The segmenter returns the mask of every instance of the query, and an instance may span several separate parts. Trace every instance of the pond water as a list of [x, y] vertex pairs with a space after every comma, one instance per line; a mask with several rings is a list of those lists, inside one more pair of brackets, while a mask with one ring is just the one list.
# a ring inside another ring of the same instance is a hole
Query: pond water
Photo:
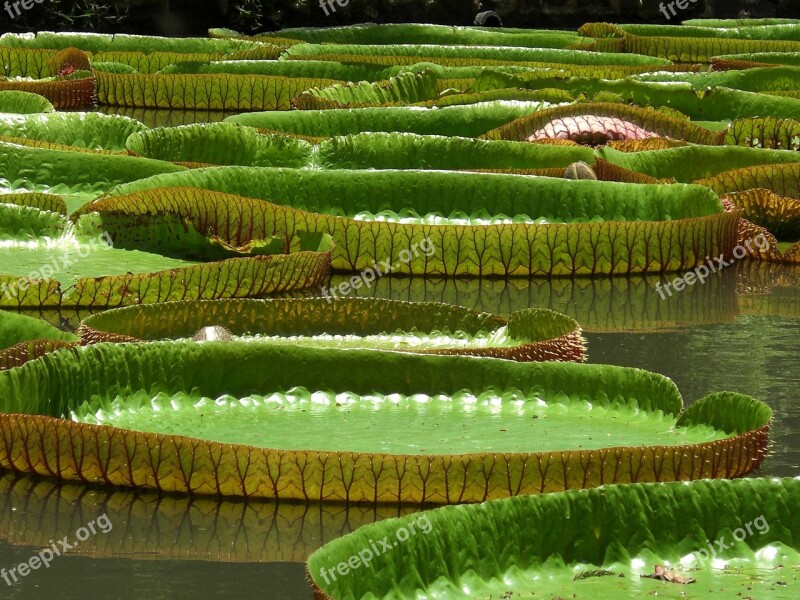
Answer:
[[[677, 445], [706, 443], [732, 436], [705, 423], [679, 427], [675, 416], [628, 407], [608, 407], [590, 401], [548, 402], [517, 390], [498, 392], [490, 388], [447, 395], [359, 394], [312, 391], [302, 387], [266, 395], [206, 397], [185, 392], [152, 394], [142, 391], [97, 402], [86, 402], [70, 414], [73, 421], [169, 435], [179, 435], [231, 444], [245, 444], [253, 447], [330, 452], [375, 452], [406, 455], [491, 453], [552, 452], [631, 446]], [[397, 423], [403, 423], [404, 436], [396, 437]], [[312, 438], [318, 431], [326, 431], [325, 435]]]
[[[35, 570], [10, 587], [0, 578], [0, 597], [25, 600], [53, 597], [86, 600], [124, 598], [313, 600], [302, 560], [320, 545], [367, 523], [413, 511], [394, 507], [361, 507], [225, 502], [66, 485], [5, 474], [0, 480], [0, 568], [11, 569], [56, 540], [74, 537], [80, 528], [106, 514], [112, 527], [106, 534], [100, 529], [65, 556], [55, 558], [48, 569]], [[670, 376], [690, 402], [712, 391], [729, 390], [749, 394], [767, 402], [776, 411], [769, 456], [756, 476], [800, 476], [800, 343], [800, 268], [744, 262], [678, 294], [662, 300], [655, 288], [656, 278], [530, 281], [442, 281], [385, 277], [358, 293], [402, 300], [445, 301], [502, 314], [529, 306], [545, 306], [574, 316], [584, 327], [591, 362], [641, 367]], [[76, 315], [49, 315], [49, 320], [75, 324]], [[335, 275], [334, 284], [346, 278]]]

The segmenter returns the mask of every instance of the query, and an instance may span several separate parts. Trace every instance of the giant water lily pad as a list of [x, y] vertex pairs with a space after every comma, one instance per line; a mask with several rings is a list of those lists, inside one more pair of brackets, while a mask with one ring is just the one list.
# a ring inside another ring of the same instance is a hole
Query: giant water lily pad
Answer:
[[260, 75], [210, 74], [119, 73], [108, 71], [95, 70], [98, 101], [108, 105], [160, 109], [213, 110], [290, 110], [292, 99], [308, 89], [328, 86], [338, 82], [334, 80], [299, 77], [287, 77]]
[[328, 235], [300, 233], [291, 237], [275, 236], [247, 240], [235, 247], [195, 231], [190, 243], [161, 248], [156, 245], [127, 248], [115, 245], [107, 230], [93, 229], [89, 217], [74, 227], [62, 214], [38, 207], [57, 208], [55, 197], [27, 194], [6, 195], [0, 203], [0, 307], [16, 308], [74, 306], [110, 308], [149, 302], [240, 297], [256, 297], [275, 292], [283, 292], [320, 286], [329, 271], [332, 242]]
[[548, 170], [563, 176], [564, 170], [569, 164], [580, 161], [594, 163], [594, 155], [590, 148], [575, 146], [552, 146], [502, 140], [479, 140], [470, 138], [438, 136], [424, 136], [408, 133], [394, 133], [379, 132], [337, 137], [321, 142], [317, 147], [315, 162], [321, 167], [331, 169], [427, 169], [463, 170], [486, 169], [531, 169]]
[[0, 114], [0, 135], [12, 138], [20, 138], [97, 150], [122, 151], [126, 150], [126, 141], [129, 135], [145, 131], [147, 128], [139, 122], [127, 117], [116, 115], [106, 115], [99, 113], [62, 112], [47, 112], [32, 114]]
[[739, 213], [724, 213], [719, 198], [712, 191], [696, 186], [642, 186], [596, 181], [573, 181], [511, 175], [430, 171], [307, 170], [236, 167], [215, 167], [157, 176], [116, 187], [110, 194], [81, 208], [81, 214], [97, 212], [103, 227], [116, 239], [157, 240], [160, 245], [174, 243], [175, 235], [154, 223], [188, 220], [198, 232], [212, 229], [234, 246], [240, 244], [242, 234], [294, 236], [297, 230], [329, 233], [336, 243], [331, 266], [338, 270], [359, 271], [383, 264], [393, 273], [457, 276], [521, 276], [623, 274], [689, 269], [709, 257], [733, 250]]
[[730, 54], [772, 52], [788, 53], [800, 51], [800, 42], [795, 28], [789, 25], [761, 25], [730, 28], [696, 27], [645, 24], [641, 25], [613, 25], [606, 23], [587, 23], [578, 30], [584, 35], [603, 39], [611, 37], [617, 38], [619, 45], [614, 50], [670, 59], [683, 62], [711, 62], [713, 57], [722, 54]]
[[0, 374], [0, 467], [71, 480], [207, 495], [359, 502], [457, 503], [599, 485], [613, 482], [662, 481], [741, 476], [756, 467], [765, 456], [771, 409], [751, 397], [728, 393], [712, 394], [682, 410], [682, 400], [673, 382], [662, 376], [637, 369], [561, 362], [527, 363], [464, 356], [434, 356], [370, 350], [335, 352], [326, 349], [232, 341], [226, 342], [155, 342], [143, 344], [100, 344], [55, 352]]
[[387, 65], [412, 65], [416, 63], [428, 62], [451, 66], [490, 65], [514, 65], [548, 67], [555, 65], [639, 67], [650, 70], [673, 65], [667, 60], [643, 56], [597, 53], [575, 50], [539, 48], [454, 46], [417, 44], [367, 45], [345, 44], [312, 44], [305, 43], [292, 46], [281, 56], [281, 60], [328, 60], [345, 63], [361, 63]]
[[[281, 35], [289, 38], [316, 43], [349, 43], [382, 45], [387, 44], [434, 44], [489, 45], [543, 48], [562, 48], [575, 46], [586, 42], [583, 38], [571, 33], [559, 31], [499, 28], [462, 27], [429, 24], [363, 24], [345, 27], [317, 28], [304, 27], [282, 29]], [[258, 40], [260, 35], [252, 39]]]
[[255, 129], [231, 123], [200, 124], [160, 128], [134, 134], [127, 138], [127, 147], [131, 154], [175, 162], [218, 165], [233, 164], [252, 166], [274, 166], [301, 167], [310, 162], [311, 146], [303, 140], [281, 135], [260, 135]]
[[[39, 192], [63, 195], [69, 211], [73, 211], [99, 194], [120, 183], [133, 181], [159, 173], [183, 171], [185, 167], [161, 161], [131, 156], [99, 154], [76, 152], [64, 148], [56, 149], [24, 146], [19, 144], [0, 141], [0, 193], [23, 192]], [[45, 119], [50, 135], [54, 137], [59, 128], [58, 121], [66, 123], [72, 122], [71, 130], [75, 133], [75, 118], [58, 119]], [[28, 134], [32, 129], [26, 124], [24, 130], [17, 129], [16, 136]], [[76, 134], [72, 139], [74, 143], [80, 143]], [[87, 138], [94, 137], [87, 132]], [[121, 120], [114, 119], [118, 125]]]
[[559, 360], [580, 361], [584, 359], [584, 344], [578, 323], [566, 316], [546, 309], [526, 309], [513, 314], [508, 320], [451, 305], [428, 303], [414, 303], [361, 298], [335, 299], [329, 295], [321, 298], [211, 301], [153, 304], [108, 311], [89, 317], [81, 324], [80, 333], [84, 343], [113, 342], [190, 338], [203, 327], [222, 326], [237, 338], [263, 342], [294, 343], [337, 349], [352, 348], [378, 348], [426, 353], [489, 356], [519, 360]]
[[55, 111], [54, 107], [47, 99], [40, 95], [34, 93], [14, 90], [0, 91], [0, 113], [32, 114], [37, 113], [51, 113]]
[[799, 479], [747, 479], [743, 480], [606, 486], [596, 489], [498, 500], [479, 505], [449, 507], [366, 526], [323, 547], [309, 558], [308, 568], [319, 597], [326, 600], [477, 599], [556, 598], [599, 599], [642, 597], [743, 599], [747, 598], [796, 598], [796, 573], [800, 565]]
[[329, 137], [352, 134], [368, 131], [406, 131], [420, 134], [441, 135], [477, 136], [541, 108], [542, 102], [518, 103], [492, 102], [468, 107], [457, 106], [440, 109], [427, 109], [416, 107], [379, 107], [355, 109], [294, 111], [281, 112], [277, 111], [247, 113], [226, 117], [226, 121], [301, 137]]
[[0, 371], [16, 367], [50, 352], [66, 348], [77, 346], [80, 338], [73, 334], [62, 331], [40, 319], [0, 309]]
[[771, 164], [780, 165], [800, 162], [799, 152], [792, 150], [778, 150], [755, 148], [733, 147], [686, 146], [683, 147], [632, 152], [624, 152], [608, 147], [597, 150], [598, 156], [616, 165], [660, 179], [673, 178], [678, 181], [688, 183], [715, 176], [729, 170]]
[[42, 61], [68, 49], [78, 49], [88, 53], [93, 62], [113, 62], [125, 64], [142, 73], [153, 72], [173, 63], [230, 59], [275, 59], [281, 51], [280, 47], [255, 41], [196, 38], [174, 38], [120, 34], [112, 35], [88, 33], [64, 33], [40, 32], [36, 34], [20, 34], [8, 33], [0, 37], [0, 54], [8, 63], [24, 65], [24, 75]]
[[4, 350], [19, 343], [43, 339], [67, 342], [76, 341], [80, 339], [73, 334], [62, 331], [40, 319], [0, 309], [0, 350]]
[[0, 90], [7, 91], [17, 91], [33, 93], [43, 96], [57, 109], [66, 109], [83, 108], [91, 106], [95, 100], [95, 79], [89, 71], [79, 71], [67, 77], [58, 76], [39, 79], [33, 79], [26, 77], [5, 77], [0, 74]]
[[17, 366], [52, 351], [77, 345], [79, 338], [73, 334], [62, 331], [39, 319], [0, 309], [0, 371]]

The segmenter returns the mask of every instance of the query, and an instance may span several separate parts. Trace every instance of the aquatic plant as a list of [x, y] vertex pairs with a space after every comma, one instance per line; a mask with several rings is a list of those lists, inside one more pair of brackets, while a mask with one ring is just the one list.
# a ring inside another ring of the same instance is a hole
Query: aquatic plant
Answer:
[[335, 298], [329, 297], [293, 299], [203, 301], [144, 305], [124, 309], [105, 311], [81, 322], [79, 333], [84, 343], [125, 342], [166, 339], [185, 339], [209, 324], [223, 328], [227, 337], [260, 341], [286, 342], [330, 348], [375, 348], [433, 354], [452, 354], [495, 357], [523, 361], [560, 360], [582, 362], [585, 358], [585, 344], [578, 323], [564, 315], [543, 309], [520, 310], [505, 319], [444, 304], [396, 302], [376, 299]]
[[[797, 282], [773, 270], [778, 262], [799, 262], [800, 37], [796, 23], [700, 21], [679, 26], [588, 24], [575, 33], [410, 25], [287, 30], [253, 37], [218, 29], [207, 39], [41, 33], [0, 37], [0, 102], [0, 307], [19, 309], [110, 308], [81, 322], [79, 339], [25, 322], [0, 350], [0, 467], [61, 480], [187, 494], [347, 503], [472, 503], [511, 496], [533, 496], [432, 514], [442, 528], [427, 546], [411, 544], [366, 576], [327, 582], [314, 574], [328, 560], [339, 563], [362, 533], [325, 548], [310, 561], [319, 594], [332, 598], [412, 596], [420, 590], [458, 595], [466, 584], [495, 597], [509, 592], [492, 578], [546, 575], [553, 596], [583, 589], [611, 595], [662, 583], [718, 582], [713, 574], [676, 569], [675, 556], [688, 542], [730, 526], [731, 505], [753, 506], [765, 489], [779, 496], [776, 519], [794, 490], [790, 481], [605, 487], [595, 492], [534, 495], [610, 484], [739, 477], [752, 471], [765, 458], [772, 411], [753, 398], [724, 391], [687, 406], [670, 380], [641, 370], [556, 362], [584, 360], [580, 325], [566, 316], [527, 307], [560, 302], [591, 331], [679, 329], [689, 323], [729, 320], [740, 314], [795, 314], [772, 300]], [[690, 270], [760, 235], [768, 243], [739, 266], [750, 278], [727, 272], [665, 304], [654, 287], [666, 273]], [[381, 294], [498, 307], [507, 317], [429, 303], [380, 300]], [[59, 108], [95, 103], [117, 114], [57, 112]], [[460, 556], [443, 553], [453, 531], [468, 542]], [[653, 548], [624, 535], [628, 526], [652, 533]], [[727, 499], [714, 521], [708, 514], [714, 494]], [[46, 315], [78, 325], [76, 311]], [[643, 556], [647, 569], [632, 571], [628, 558]], [[393, 521], [361, 533], [394, 532]], [[580, 307], [570, 297], [579, 292], [592, 298]], [[288, 291], [304, 298], [267, 298]], [[665, 515], [645, 508], [662, 502]], [[94, 243], [86, 257], [71, 254]], [[509, 518], [533, 517], [522, 527]]]
[[[741, 476], [759, 465], [765, 454], [772, 410], [750, 397], [727, 393], [709, 395], [685, 409], [678, 390], [669, 379], [643, 370], [562, 362], [527, 363], [461, 356], [438, 356], [370, 350], [335, 351], [270, 343], [169, 341], [134, 344], [101, 344], [55, 352], [0, 374], [0, 465], [20, 471], [70, 480], [206, 495], [358, 502], [457, 503], [621, 482], [662, 481]], [[429, 421], [467, 427], [460, 439], [445, 437]], [[400, 411], [420, 414], [399, 433], [392, 417]], [[321, 438], [317, 424], [339, 422]]]
[[[637, 187], [597, 181], [575, 181], [493, 174], [428, 171], [331, 171], [234, 167], [215, 167], [159, 176], [116, 187], [109, 195], [83, 207], [80, 214], [97, 213], [103, 228], [119, 236], [165, 243], [175, 235], [167, 229], [150, 228], [146, 236], [136, 230], [154, 221], [189, 219], [197, 231], [210, 229], [237, 246], [244, 230], [259, 236], [294, 236], [299, 231], [327, 232], [334, 240], [332, 268], [356, 272], [385, 262], [393, 273], [437, 275], [508, 276], [627, 273], [684, 270], [698, 264], [705, 256], [729, 253], [735, 241], [738, 214], [723, 211], [718, 196], [700, 186], [651, 186], [646, 201]], [[492, 213], [485, 209], [485, 197], [493, 197]]]
[[[117, 244], [108, 231], [93, 226], [89, 218], [74, 226], [66, 219], [67, 205], [60, 197], [41, 194], [8, 194], [0, 197], [1, 233], [6, 240], [0, 251], [0, 307], [89, 306], [108, 308], [133, 304], [174, 300], [249, 297], [319, 286], [328, 273], [332, 243], [330, 237], [323, 234], [299, 234], [286, 237], [267, 236], [232, 246], [215, 237], [196, 234], [192, 246], [174, 248], [142, 247], [126, 250], [123, 243]], [[98, 158], [118, 158], [124, 160], [144, 160], [98, 154]]]
[[508, 598], [530, 594], [560, 597], [570, 595], [627, 597], [635, 595], [690, 594], [700, 598], [756, 593], [768, 597], [782, 597], [800, 552], [797, 541], [798, 523], [793, 516], [800, 489], [800, 480], [762, 479], [606, 486], [597, 489], [497, 500], [480, 505], [447, 507], [368, 525], [325, 545], [308, 558], [308, 572], [318, 596], [327, 600], [354, 600], [364, 598], [409, 599], [427, 595], [451, 598]]
[[19, 366], [28, 361], [53, 351], [78, 345], [80, 339], [73, 334], [67, 333], [45, 323], [39, 319], [0, 310], [0, 370], [4, 370]]

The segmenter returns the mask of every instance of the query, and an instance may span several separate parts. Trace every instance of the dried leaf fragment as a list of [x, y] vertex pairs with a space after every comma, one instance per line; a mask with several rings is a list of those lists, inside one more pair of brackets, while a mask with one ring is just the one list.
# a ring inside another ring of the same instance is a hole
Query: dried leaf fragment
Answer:
[[671, 569], [666, 568], [661, 565], [655, 565], [654, 574], [641, 574], [640, 577], [660, 580], [664, 582], [682, 584], [688, 584], [695, 583], [695, 579], [690, 577], [684, 576]]

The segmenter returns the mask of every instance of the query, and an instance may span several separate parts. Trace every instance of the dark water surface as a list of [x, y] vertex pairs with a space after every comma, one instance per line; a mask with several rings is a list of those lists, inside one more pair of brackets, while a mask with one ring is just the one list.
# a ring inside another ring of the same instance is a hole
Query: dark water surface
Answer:
[[[65, 535], [72, 540], [79, 528], [105, 514], [113, 527], [106, 533], [99, 531], [71, 552], [9, 586], [0, 578], [0, 598], [35, 600], [50, 598], [93, 600], [123, 598], [312, 600], [302, 561], [318, 546], [369, 522], [402, 514], [412, 509], [279, 504], [264, 502], [223, 502], [64, 485], [6, 474], [0, 481], [0, 568], [10, 569]], [[581, 322], [588, 340], [590, 361], [646, 368], [672, 377], [689, 403], [712, 391], [729, 390], [750, 394], [768, 403], [775, 412], [771, 452], [757, 476], [800, 476], [800, 268], [757, 264], [741, 264], [663, 301], [655, 289], [656, 278], [534, 281], [437, 281], [407, 278], [384, 278], [359, 293], [404, 300], [451, 302], [502, 314], [530, 306], [544, 306], [570, 314]], [[78, 315], [47, 315], [50, 321], [76, 324]]]

